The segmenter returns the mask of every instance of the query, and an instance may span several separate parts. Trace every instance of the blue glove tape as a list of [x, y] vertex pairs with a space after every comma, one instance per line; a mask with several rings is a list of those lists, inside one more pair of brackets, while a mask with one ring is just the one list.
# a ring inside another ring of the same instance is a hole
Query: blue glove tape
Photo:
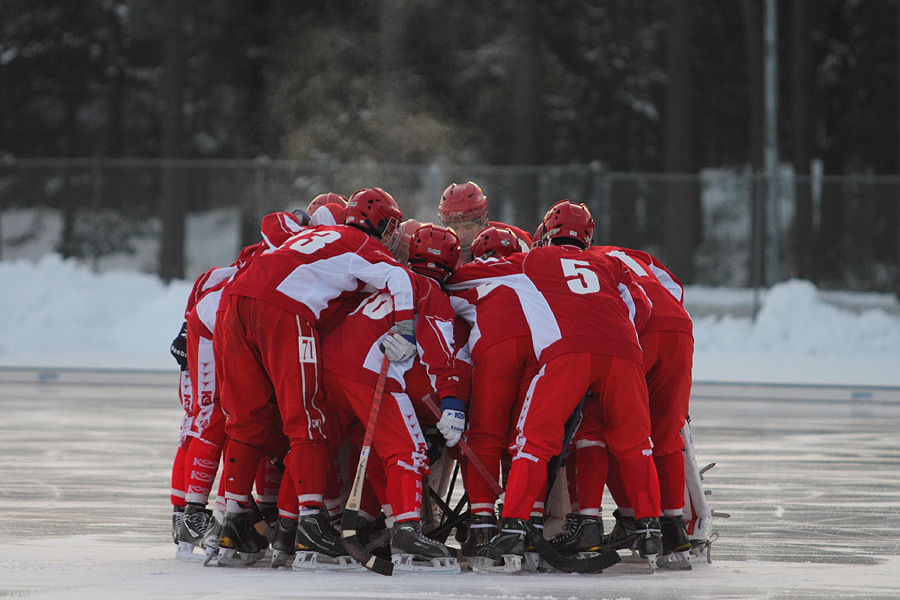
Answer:
[[449, 396], [441, 399], [441, 411], [450, 410], [461, 412], [465, 412], [465, 406], [464, 402], [455, 397]]

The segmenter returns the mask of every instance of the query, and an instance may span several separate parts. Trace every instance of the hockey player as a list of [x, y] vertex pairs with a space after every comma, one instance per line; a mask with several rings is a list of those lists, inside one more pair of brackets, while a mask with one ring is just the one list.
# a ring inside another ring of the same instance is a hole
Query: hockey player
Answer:
[[[180, 556], [185, 557], [193, 553], [193, 547], [200, 545], [207, 528], [211, 514], [206, 506], [216, 474], [222, 449], [226, 439], [224, 428], [225, 417], [220, 407], [216, 384], [213, 348], [213, 333], [216, 314], [223, 289], [238, 270], [245, 267], [255, 255], [275, 248], [304, 227], [307, 218], [305, 214], [277, 212], [264, 216], [261, 225], [262, 242], [244, 248], [232, 266], [211, 269], [198, 278], [189, 298], [186, 322], [186, 355], [193, 403], [190, 435], [193, 440], [186, 455], [184, 472], [186, 509], [183, 522], [178, 535]], [[269, 506], [272, 513], [277, 495], [280, 472], [268, 461], [261, 461], [257, 479], [257, 498], [263, 511]], [[222, 502], [221, 511], [224, 512], [224, 498]]]
[[291, 446], [288, 465], [297, 488], [300, 511], [297, 528], [316, 544], [309, 549], [332, 558], [345, 555], [341, 540], [329, 521], [323, 503], [328, 458], [321, 387], [321, 359], [318, 326], [340, 309], [342, 302], [367, 285], [390, 292], [398, 332], [390, 335], [397, 347], [414, 346], [412, 275], [395, 261], [388, 249], [396, 245], [402, 213], [393, 198], [380, 188], [364, 188], [351, 195], [346, 210], [346, 225], [311, 228], [291, 238], [276, 251], [260, 255], [235, 278], [221, 302], [215, 328], [214, 343], [220, 378], [222, 407], [227, 415], [226, 432], [230, 438], [224, 465], [226, 512], [220, 543], [220, 555], [253, 561], [264, 551], [267, 542], [253, 531], [248, 512], [253, 477], [267, 433], [279, 411]]
[[[317, 209], [323, 206], [331, 204], [346, 209], [347, 203], [347, 198], [343, 195], [332, 192], [320, 194], [311, 201], [307, 207], [306, 212], [312, 217]], [[320, 223], [324, 225], [328, 223]]]
[[[467, 439], [473, 451], [486, 467], [494, 481], [499, 481], [502, 456], [515, 437], [515, 418], [522, 406], [527, 388], [539, 369], [528, 324], [519, 297], [513, 288], [495, 284], [489, 284], [479, 287], [452, 291], [451, 302], [458, 315], [467, 321], [471, 327], [470, 348], [473, 365], [472, 392]], [[461, 548], [463, 556], [472, 557], [477, 546], [490, 540], [497, 532], [495, 509], [497, 495], [492, 486], [478, 473], [470, 473], [466, 468], [465, 482], [470, 504], [471, 514], [467, 538]], [[490, 226], [482, 230], [473, 240], [470, 259], [502, 258], [521, 251], [516, 237], [510, 229]]]
[[[591, 249], [618, 258], [632, 271], [652, 302], [651, 315], [639, 335], [644, 357], [644, 370], [647, 383], [653, 447], [653, 457], [659, 479], [661, 502], [660, 520], [663, 548], [658, 564], [662, 567], [690, 570], [690, 544], [683, 517], [685, 481], [685, 465], [682, 450], [684, 442], [681, 432], [688, 417], [693, 349], [692, 320], [682, 304], [683, 289], [678, 279], [652, 256], [637, 250], [608, 246]], [[608, 548], [627, 545], [630, 536], [623, 535], [634, 517], [617, 462], [612, 460], [607, 485], [618, 506], [616, 517], [617, 527], [603, 542]], [[586, 445], [575, 452], [576, 468], [579, 460], [586, 458], [588, 463], [593, 465], [603, 458], [594, 455], [605, 452], [605, 448]], [[592, 495], [590, 504], [599, 510], [602, 487], [598, 490], [586, 485], [578, 488]], [[586, 506], [579, 497], [579, 507], [582, 511]], [[579, 430], [580, 440], [588, 441], [589, 433], [585, 438]]]
[[[420, 522], [424, 477], [429, 473], [426, 442], [411, 399], [404, 391], [405, 376], [418, 356], [439, 396], [444, 413], [438, 426], [450, 446], [458, 442], [464, 427], [464, 405], [458, 398], [458, 378], [454, 367], [453, 310], [438, 282], [451, 273], [458, 259], [459, 242], [452, 230], [427, 224], [418, 228], [410, 241], [410, 268], [418, 274], [414, 276], [415, 331], [416, 346], [397, 345], [390, 331], [395, 325], [391, 295], [381, 291], [372, 292], [323, 342], [324, 384], [327, 402], [354, 414], [359, 421], [367, 423], [380, 370], [386, 356], [390, 362], [373, 439], [373, 455], [380, 457], [381, 465], [370, 464], [370, 470], [382, 467], [387, 478], [381, 503], [389, 505], [392, 516], [391, 549], [396, 572], [431, 570], [458, 572], [459, 567], [446, 546], [423, 535]], [[298, 529], [297, 550], [310, 544]], [[308, 558], [298, 553], [298, 561]]]
[[592, 394], [589, 401], [602, 407], [607, 446], [620, 462], [629, 497], [633, 499], [636, 521], [636, 549], [652, 563], [660, 551], [658, 482], [652, 458], [647, 392], [642, 367], [643, 358], [636, 331], [649, 315], [649, 301], [622, 262], [589, 250], [594, 224], [587, 207], [566, 201], [557, 202], [544, 217], [545, 238], [550, 245], [498, 260], [470, 263], [457, 270], [447, 287], [453, 291], [498, 285], [512, 287], [521, 300], [540, 368], [530, 385], [517, 421], [512, 464], [505, 496], [500, 532], [489, 542], [478, 547], [472, 560], [476, 570], [509, 572], [520, 569], [530, 514], [546, 480], [548, 459], [561, 451], [565, 421], [589, 390]]
[[488, 221], [488, 200], [478, 185], [470, 181], [462, 185], [453, 183], [448, 186], [442, 194], [438, 209], [439, 218], [443, 226], [453, 228], [460, 240], [461, 248], [461, 263], [467, 262], [471, 244], [477, 234], [488, 225], [510, 228], [519, 239], [522, 251], [527, 250], [531, 243], [531, 236], [523, 230], [512, 226]]

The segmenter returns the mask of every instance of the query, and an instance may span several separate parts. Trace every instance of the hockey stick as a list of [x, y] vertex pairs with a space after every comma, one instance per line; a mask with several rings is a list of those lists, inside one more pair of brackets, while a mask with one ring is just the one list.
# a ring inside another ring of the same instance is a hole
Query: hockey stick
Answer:
[[[619, 554], [613, 550], [603, 551], [599, 555], [583, 558], [563, 556], [545, 539], [540, 531], [527, 524], [528, 541], [532, 544], [543, 559], [555, 569], [565, 572], [590, 573], [597, 573], [621, 561]], [[469, 462], [484, 478], [498, 496], [503, 493], [503, 490], [465, 440], [461, 438], [458, 443], [463, 454], [468, 458]], [[421, 399], [436, 418], [440, 418], [441, 412], [430, 394]]]
[[344, 547], [350, 556], [368, 569], [380, 574], [388, 576], [393, 575], [393, 563], [375, 556], [368, 551], [359, 538], [356, 523], [359, 512], [367, 465], [374, 435], [374, 430], [383, 396], [388, 370], [390, 363], [389, 359], [385, 355], [377, 382], [355, 477], [341, 518], [342, 540]]
[[569, 454], [568, 448], [580, 423], [583, 409], [586, 399], [593, 393], [589, 391], [581, 400], [565, 423], [564, 435], [562, 449], [560, 453], [552, 458], [548, 466], [545, 503], [549, 500], [550, 495], [559, 473]]

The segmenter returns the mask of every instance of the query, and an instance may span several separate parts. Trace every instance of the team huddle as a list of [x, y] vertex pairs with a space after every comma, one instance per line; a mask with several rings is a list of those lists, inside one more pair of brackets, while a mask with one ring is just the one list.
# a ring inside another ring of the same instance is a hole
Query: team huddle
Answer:
[[[587, 206], [562, 199], [549, 209], [533, 235], [513, 226], [487, 220], [487, 200], [477, 184], [449, 185], [439, 201], [439, 225], [405, 220], [396, 201], [381, 188], [363, 188], [347, 198], [335, 193], [321, 194], [303, 211], [269, 213], [261, 222], [262, 241], [244, 248], [231, 266], [208, 270], [195, 281], [172, 353], [182, 366], [180, 396], [185, 412], [172, 475], [173, 534], [179, 558], [191, 558], [196, 546], [220, 566], [250, 566], [270, 552], [272, 567], [291, 566], [295, 571], [460, 572], [460, 560], [477, 573], [504, 573], [543, 569], [596, 573], [620, 560], [618, 550], [630, 550], [656, 568], [691, 569], [691, 556], [704, 556], [710, 541], [710, 522], [687, 424], [693, 350], [692, 326], [677, 278], [647, 252], [593, 244], [594, 221]], [[545, 539], [543, 530], [555, 481], [567, 514], [561, 530]], [[465, 494], [457, 511], [450, 510], [431, 483], [455, 478], [458, 470]], [[600, 514], [605, 487], [616, 503], [614, 528], [605, 533]], [[432, 513], [432, 498], [457, 519], [437, 528], [422, 513]], [[221, 464], [215, 509], [206, 508]], [[459, 551], [444, 544], [452, 527], [460, 544]]]

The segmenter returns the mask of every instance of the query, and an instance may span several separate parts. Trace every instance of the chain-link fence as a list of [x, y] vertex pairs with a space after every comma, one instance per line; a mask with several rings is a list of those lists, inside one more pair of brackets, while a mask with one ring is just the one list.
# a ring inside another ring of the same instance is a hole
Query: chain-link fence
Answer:
[[[746, 170], [708, 170], [696, 175], [681, 175], [609, 172], [600, 165], [532, 166], [345, 164], [259, 160], [21, 159], [0, 163], [0, 259], [37, 258], [49, 251], [84, 258], [100, 269], [125, 266], [163, 274], [169, 257], [176, 256], [181, 277], [192, 278], [211, 266], [230, 264], [241, 246], [258, 241], [260, 217], [271, 211], [304, 208], [316, 194], [331, 190], [346, 195], [362, 187], [383, 187], [397, 199], [406, 216], [423, 222], [436, 220], [439, 196], [450, 182], [476, 181], [489, 198], [490, 217], [533, 231], [545, 209], [561, 197], [585, 203], [591, 208], [596, 222], [595, 243], [641, 248], [655, 254], [686, 282], [712, 286], [757, 287], [796, 277], [812, 280], [822, 288], [885, 292], [900, 290], [900, 177], [797, 175], [784, 168], [771, 191], [765, 176]], [[166, 237], [174, 222], [178, 236]], [[180, 252], [165, 252], [174, 243]]]

